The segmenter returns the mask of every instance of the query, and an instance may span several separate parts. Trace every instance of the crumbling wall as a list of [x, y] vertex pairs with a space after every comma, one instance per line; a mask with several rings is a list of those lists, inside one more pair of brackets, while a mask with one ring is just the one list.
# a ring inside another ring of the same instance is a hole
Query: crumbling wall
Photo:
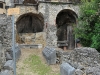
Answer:
[[62, 63], [68, 63], [76, 69], [75, 73], [77, 73], [74, 75], [99, 75], [100, 73], [100, 55], [99, 51], [98, 53], [96, 49], [87, 47], [81, 47], [79, 48], [75, 48], [75, 49], [71, 51], [67, 51], [65, 52], [61, 50], [57, 50], [57, 56], [61, 64]]
[[11, 48], [12, 42], [11, 38], [12, 39], [11, 35], [12, 37], [12, 30], [11, 17], [6, 15], [7, 14], [0, 14], [0, 46], [1, 44], [0, 49], [0, 61], [2, 61], [0, 64], [0, 65], [4, 65], [4, 64], [6, 61], [6, 56], [5, 55], [7, 50]]

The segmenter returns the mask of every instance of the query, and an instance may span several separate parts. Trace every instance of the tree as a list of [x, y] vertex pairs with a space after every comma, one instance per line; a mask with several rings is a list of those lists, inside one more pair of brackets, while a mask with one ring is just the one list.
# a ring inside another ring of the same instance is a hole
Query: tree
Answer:
[[100, 7], [99, 9], [100, 3], [99, 5], [100, 1], [100, 0], [91, 0], [91, 2], [87, 2], [89, 1], [85, 2], [83, 0], [84, 3], [80, 6], [80, 10], [79, 23], [76, 29], [75, 30], [76, 38], [80, 38], [81, 42], [83, 45], [84, 46], [96, 48], [99, 52], [100, 50]]

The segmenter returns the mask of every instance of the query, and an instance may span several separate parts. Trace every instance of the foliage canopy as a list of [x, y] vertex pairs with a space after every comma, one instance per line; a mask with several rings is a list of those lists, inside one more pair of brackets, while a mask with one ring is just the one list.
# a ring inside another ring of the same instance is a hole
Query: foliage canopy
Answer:
[[79, 24], [77, 26], [76, 30], [75, 28], [76, 38], [80, 38], [81, 42], [83, 45], [84, 46], [96, 48], [99, 52], [100, 50], [100, 7], [99, 9], [100, 5], [100, 0], [91, 0], [91, 2], [87, 2], [89, 1], [85, 2], [83, 0], [83, 4], [81, 6], [80, 4], [80, 9]]

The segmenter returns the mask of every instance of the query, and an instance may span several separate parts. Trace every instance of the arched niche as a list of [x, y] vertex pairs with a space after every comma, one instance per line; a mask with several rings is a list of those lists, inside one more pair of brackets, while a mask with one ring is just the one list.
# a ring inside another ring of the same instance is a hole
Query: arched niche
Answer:
[[19, 17], [16, 22], [16, 25], [17, 33], [31, 33], [42, 32], [43, 31], [44, 23], [44, 19], [42, 15], [40, 14], [31, 13], [27, 13], [25, 14], [24, 14], [20, 16]]
[[[57, 33], [56, 31], [57, 36], [57, 41], [59, 42], [56, 42], [60, 45], [57, 47], [62, 47], [60, 48], [66, 47], [68, 49], [74, 49], [75, 47], [75, 37], [73, 33], [73, 25], [77, 23], [77, 20], [78, 16], [77, 15], [73, 10], [69, 9], [63, 9], [65, 10], [61, 10], [57, 15], [56, 19]], [[62, 44], [63, 42], [63, 46]]]

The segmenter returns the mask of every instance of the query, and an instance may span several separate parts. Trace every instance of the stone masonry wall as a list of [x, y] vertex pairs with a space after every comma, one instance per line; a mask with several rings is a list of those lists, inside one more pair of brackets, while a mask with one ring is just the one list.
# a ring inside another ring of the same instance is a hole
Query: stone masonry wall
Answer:
[[47, 42], [47, 45], [50, 46], [57, 46], [57, 41], [56, 30], [57, 32], [56, 26], [56, 22], [55, 24], [57, 15], [61, 10], [66, 9], [68, 9], [73, 10], [78, 16], [79, 14], [79, 6], [77, 5], [70, 4], [56, 3], [41, 3], [43, 2], [39, 3], [38, 10], [39, 13], [40, 11], [43, 15], [45, 23], [44, 21], [45, 25], [44, 29], [45, 27], [44, 31], [47, 33], [46, 36], [47, 41], [46, 39]]
[[4, 14], [0, 14], [0, 58], [1, 56], [0, 61], [2, 61], [0, 64], [1, 65], [3, 65], [6, 61], [5, 52], [9, 49], [11, 48], [12, 42], [12, 36], [11, 38], [12, 34], [12, 27], [11, 29], [12, 25], [11, 22], [12, 24], [11, 19], [11, 17]]
[[76, 69], [75, 72], [75, 74], [73, 75], [100, 75], [100, 55], [99, 51], [98, 53], [96, 49], [88, 47], [81, 47], [79, 48], [75, 48], [74, 50], [70, 51], [66, 51], [66, 52], [60, 49], [61, 50], [57, 50], [57, 56], [61, 64], [62, 63], [68, 63]]
[[46, 23], [49, 25], [55, 25], [55, 21], [58, 13], [62, 10], [64, 9], [68, 9], [73, 10], [78, 16], [79, 14], [79, 6], [77, 5], [70, 4], [56, 3], [39, 3], [38, 10], [39, 13], [40, 11], [43, 15], [45, 20], [45, 24]]
[[37, 10], [36, 10], [35, 6], [31, 6], [30, 4], [30, 6], [20, 5], [15, 5], [17, 6], [15, 7], [20, 9], [20, 14], [16, 15], [15, 16], [15, 23], [19, 17], [20, 16], [26, 13], [32, 12], [33, 13], [37, 13], [38, 14]]

